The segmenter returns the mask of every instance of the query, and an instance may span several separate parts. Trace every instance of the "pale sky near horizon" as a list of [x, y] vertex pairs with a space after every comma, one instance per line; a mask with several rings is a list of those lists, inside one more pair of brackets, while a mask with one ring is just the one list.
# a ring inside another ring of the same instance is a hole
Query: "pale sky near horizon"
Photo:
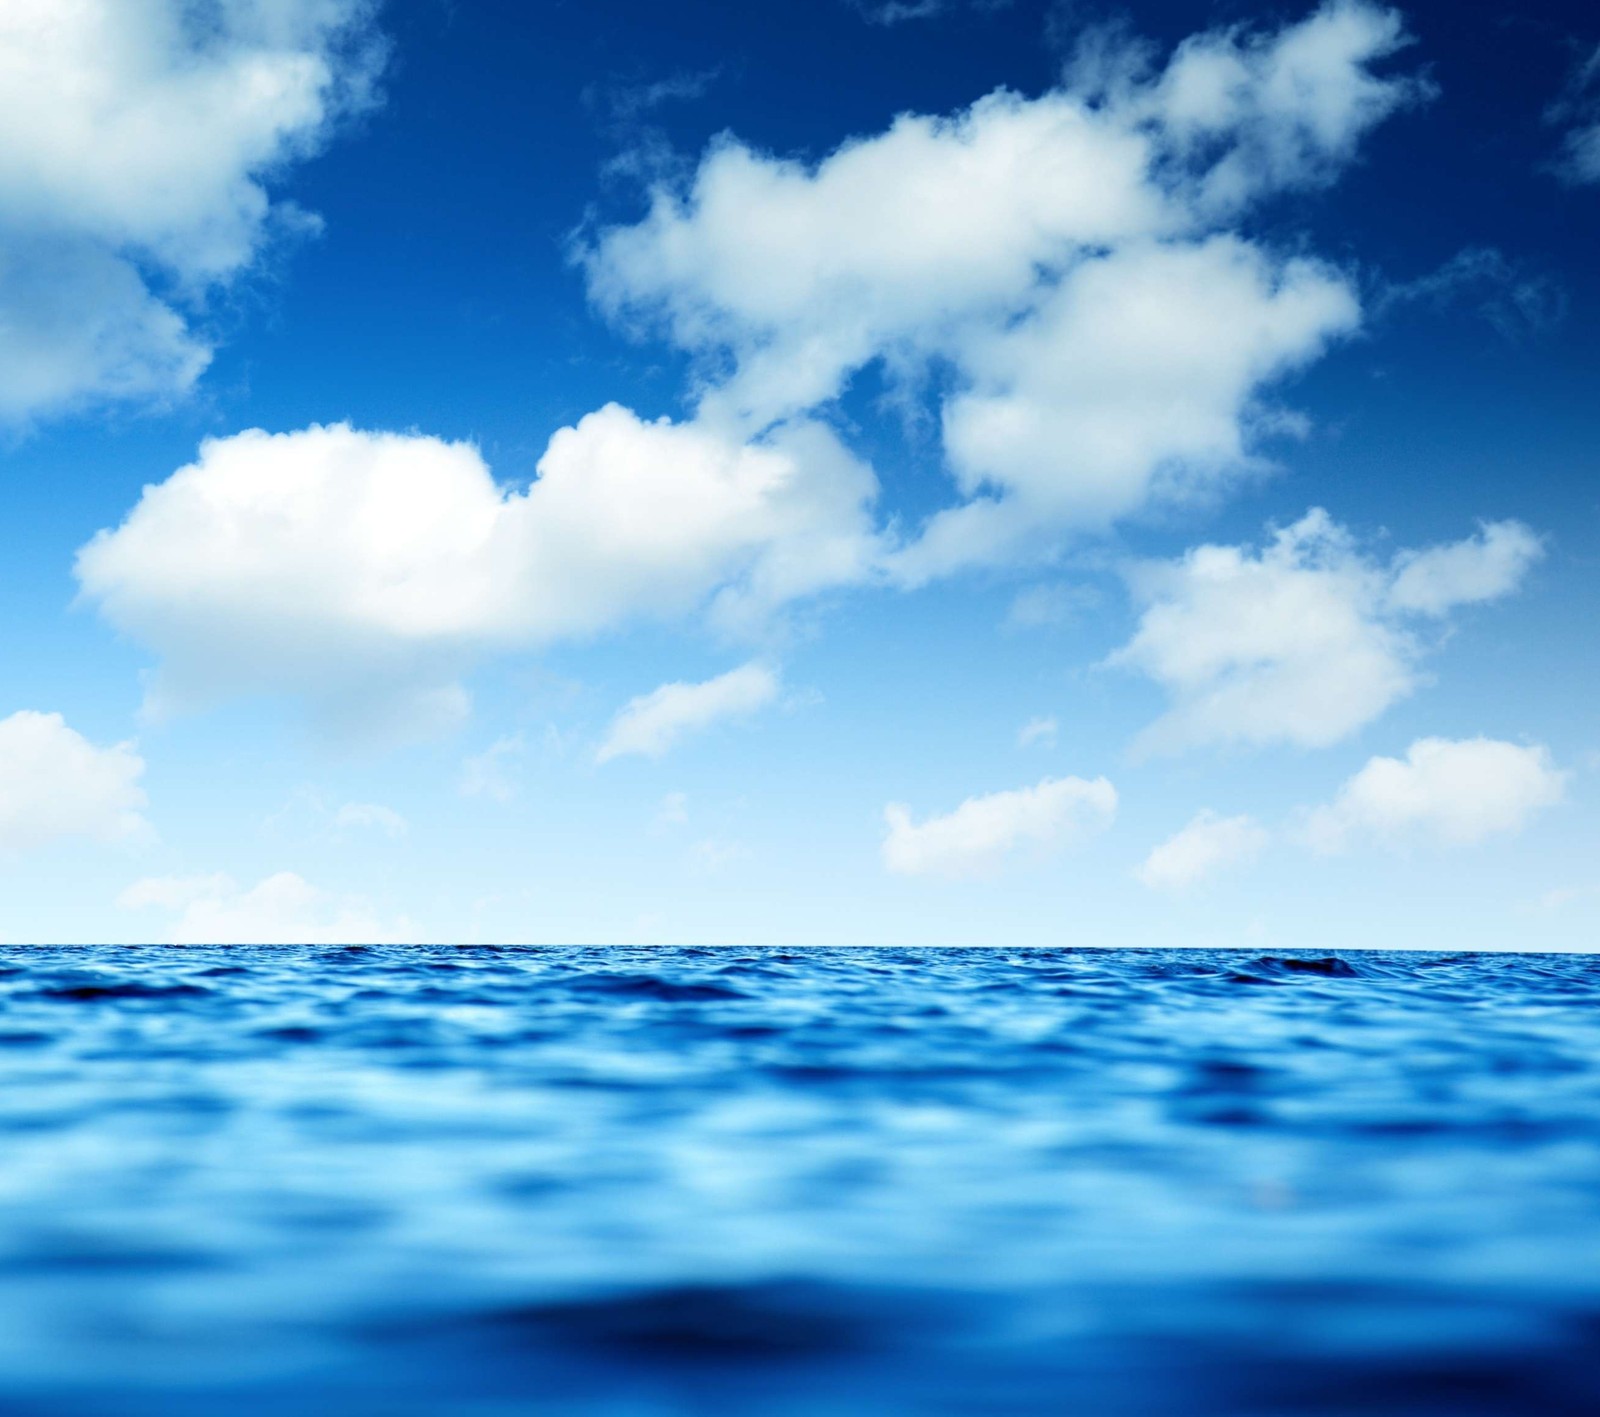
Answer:
[[770, 5], [324, 0], [11, 0], [0, 15], [0, 606], [0, 941], [1062, 945], [1587, 949], [1600, 943], [1600, 675], [1593, 624], [1600, 574], [1600, 16], [1581, 4], [1082, 5], [1031, 0], [788, 0]]

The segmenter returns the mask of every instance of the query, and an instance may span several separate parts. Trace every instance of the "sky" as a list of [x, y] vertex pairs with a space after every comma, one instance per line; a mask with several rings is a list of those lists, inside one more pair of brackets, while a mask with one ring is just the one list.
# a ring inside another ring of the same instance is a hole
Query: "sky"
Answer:
[[1581, 3], [1096, 4], [1056, 0], [777, 0], [760, 6], [632, 0], [11, 0], [0, 23], [0, 940], [1086, 946], [1578, 950], [1600, 945], [1600, 396], [1600, 15]]

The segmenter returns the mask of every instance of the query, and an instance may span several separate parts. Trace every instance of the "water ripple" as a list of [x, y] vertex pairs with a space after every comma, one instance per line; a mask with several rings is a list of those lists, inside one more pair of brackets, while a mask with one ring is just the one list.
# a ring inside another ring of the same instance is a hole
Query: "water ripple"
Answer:
[[1197, 952], [0, 947], [0, 1411], [44, 1417], [510, 1414], [1180, 1413], [1192, 1417], [1365, 1413], [1465, 1417], [1600, 1411], [1600, 962], [1578, 957]]

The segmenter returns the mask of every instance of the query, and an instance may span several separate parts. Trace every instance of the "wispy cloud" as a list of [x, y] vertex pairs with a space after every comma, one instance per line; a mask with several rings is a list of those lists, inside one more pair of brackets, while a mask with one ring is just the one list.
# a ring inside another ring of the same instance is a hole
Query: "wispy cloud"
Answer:
[[502, 736], [481, 752], [467, 757], [463, 762], [458, 782], [458, 792], [465, 797], [485, 797], [498, 802], [506, 802], [516, 795], [515, 771], [526, 754], [526, 745], [521, 734]]
[[1474, 247], [1461, 250], [1434, 271], [1410, 281], [1388, 283], [1381, 288], [1374, 302], [1374, 314], [1381, 317], [1407, 305], [1420, 304], [1439, 309], [1461, 304], [1475, 311], [1506, 339], [1515, 341], [1551, 328], [1565, 317], [1568, 301], [1565, 288], [1555, 277], [1513, 260], [1496, 248]]
[[375, 830], [393, 840], [408, 834], [410, 824], [403, 815], [391, 808], [380, 804], [351, 802], [342, 805], [333, 813], [333, 824], [337, 830]]
[[632, 700], [615, 716], [596, 752], [596, 762], [603, 763], [628, 755], [661, 757], [687, 735], [700, 732], [721, 721], [746, 717], [776, 701], [781, 687], [777, 674], [765, 665], [753, 662], [701, 683], [673, 682]]
[[926, 20], [961, 11], [990, 14], [1011, 8], [1015, 0], [846, 0], [871, 25], [892, 26], [911, 21]]
[[1041, 716], [1029, 720], [1018, 732], [1017, 739], [1018, 746], [1024, 748], [1039, 745], [1053, 746], [1057, 739], [1059, 724], [1055, 717]]
[[1565, 128], [1560, 155], [1554, 169], [1564, 179], [1575, 184], [1600, 183], [1600, 48], [1596, 48], [1588, 57], [1577, 65], [1564, 93], [1552, 104], [1547, 114], [1548, 120]]
[[930, 875], [959, 878], [992, 876], [1016, 852], [1030, 850], [1041, 855], [1104, 828], [1114, 818], [1118, 798], [1112, 784], [1103, 777], [1093, 780], [1069, 777], [1043, 780], [1035, 786], [969, 798], [951, 812], [915, 822], [907, 805], [891, 804], [883, 812], [888, 831], [882, 845], [882, 862], [892, 873], [915, 876]]

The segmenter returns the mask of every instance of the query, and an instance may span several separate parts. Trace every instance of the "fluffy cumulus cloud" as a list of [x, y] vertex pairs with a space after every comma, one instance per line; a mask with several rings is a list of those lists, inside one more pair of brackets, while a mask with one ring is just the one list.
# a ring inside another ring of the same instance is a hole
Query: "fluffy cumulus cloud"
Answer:
[[381, 52], [371, 24], [372, 0], [8, 0], [0, 9], [0, 420], [14, 423], [94, 399], [164, 399], [187, 391], [211, 358], [211, 342], [193, 320], [208, 290], [239, 274], [277, 232], [314, 225], [314, 219], [269, 195], [269, 179], [319, 147], [340, 115], [369, 102]]
[[1158, 70], [1131, 41], [1086, 51], [1061, 86], [1032, 98], [1001, 90], [950, 116], [902, 115], [886, 132], [852, 141], [815, 164], [777, 157], [727, 138], [710, 149], [685, 187], [657, 186], [642, 222], [599, 232], [584, 254], [592, 294], [613, 318], [658, 330], [704, 359], [701, 416], [754, 432], [834, 399], [863, 367], [877, 361], [913, 386], [939, 369], [945, 450], [958, 497], [893, 564], [906, 582], [1010, 555], [1073, 526], [1101, 524], [1158, 498], [1192, 496], [1254, 466], [1260, 432], [1287, 422], [1263, 403], [1271, 386], [1357, 326], [1360, 311], [1351, 281], [1323, 261], [1283, 256], [1242, 229], [1253, 205], [1277, 192], [1331, 181], [1375, 123], [1423, 92], [1416, 82], [1376, 70], [1405, 40], [1397, 14], [1360, 0], [1332, 0], [1307, 19], [1276, 32], [1214, 31], [1190, 39]]
[[1092, 780], [1069, 777], [1042, 780], [1037, 786], [969, 798], [950, 813], [915, 822], [905, 804], [889, 804], [884, 813], [887, 833], [881, 847], [884, 866], [895, 874], [960, 878], [992, 876], [1014, 852], [1030, 849], [1040, 856], [1106, 827], [1115, 816], [1118, 797], [1113, 785], [1103, 777]]
[[1330, 334], [1353, 328], [1358, 311], [1349, 289], [1325, 268], [1306, 259], [1280, 263], [1236, 236], [1216, 236], [1202, 242], [1141, 244], [1081, 264], [1019, 323], [973, 336], [963, 353], [968, 382], [945, 405], [943, 427], [951, 469], [967, 501], [933, 521], [923, 546], [906, 559], [915, 576], [1016, 545], [1033, 528], [1108, 521], [1159, 495], [1191, 496], [1251, 465], [1251, 400], [1262, 385], [1320, 352]]
[[147, 801], [139, 782], [146, 765], [130, 743], [100, 748], [69, 727], [60, 715], [21, 710], [0, 721], [0, 853], [16, 852], [72, 836], [110, 842], [135, 837], [149, 830], [141, 811]]
[[[1374, 125], [1422, 91], [1382, 66], [1405, 41], [1397, 16], [1364, 0], [1331, 0], [1308, 18], [1275, 32], [1217, 31], [1194, 37], [1158, 68], [1131, 42], [1087, 50], [1061, 85], [1033, 98], [1002, 90], [946, 117], [910, 115], [811, 164], [770, 156], [729, 138], [713, 146], [685, 186], [658, 185], [642, 221], [593, 233], [581, 253], [594, 301], [613, 318], [658, 330], [702, 360], [696, 405], [685, 421], [647, 420], [613, 404], [556, 433], [527, 488], [499, 485], [474, 448], [420, 436], [327, 428], [216, 439], [79, 554], [80, 584], [113, 623], [160, 655], [154, 703], [179, 706], [261, 689], [303, 695], [329, 726], [407, 734], [456, 722], [468, 706], [459, 675], [480, 654], [599, 634], [637, 619], [705, 613], [720, 630], [750, 633], [779, 607], [829, 588], [872, 581], [914, 585], [968, 566], [1045, 555], [1072, 529], [1099, 526], [1154, 501], [1207, 494], [1262, 466], [1261, 435], [1297, 425], [1268, 399], [1277, 383], [1359, 322], [1352, 281], [1314, 256], [1283, 254], [1245, 229], [1255, 204], [1281, 191], [1332, 181]], [[920, 529], [878, 518], [876, 477], [827, 425], [828, 406], [868, 364], [936, 398], [952, 498]], [[280, 0], [319, 35], [338, 34], [336, 0]]]
[[1542, 552], [1540, 540], [1519, 522], [1488, 523], [1473, 537], [1448, 545], [1376, 559], [1320, 509], [1276, 532], [1264, 548], [1205, 544], [1174, 561], [1141, 567], [1132, 582], [1145, 607], [1135, 635], [1108, 663], [1141, 672], [1165, 687], [1174, 704], [1139, 740], [1143, 751], [1168, 752], [1203, 744], [1290, 743], [1313, 747], [1330, 745], [1365, 725], [1417, 686], [1426, 643], [1417, 628], [1465, 604], [1495, 599], [1514, 590]]
[[1520, 831], [1537, 812], [1562, 800], [1567, 775], [1555, 767], [1546, 748], [1480, 738], [1467, 740], [1423, 739], [1412, 744], [1405, 758], [1374, 757], [1342, 787], [1334, 802], [1311, 813], [1307, 823], [1307, 837], [1314, 849], [1332, 853], [1364, 838], [1388, 845], [1423, 843], [1445, 846], [1471, 846], [1489, 837]]
[[627, 755], [661, 757], [681, 739], [721, 721], [747, 716], [774, 702], [781, 688], [777, 674], [762, 664], [752, 662], [707, 681], [697, 683], [673, 682], [632, 700], [614, 717], [595, 756], [602, 763]]
[[1138, 870], [1139, 879], [1149, 888], [1161, 890], [1184, 890], [1220, 872], [1248, 864], [1256, 858], [1269, 842], [1269, 833], [1248, 816], [1223, 817], [1209, 810], [1200, 813], [1175, 835], [1154, 848]]
[[296, 873], [284, 872], [269, 876], [250, 888], [241, 888], [227, 875], [146, 878], [129, 887], [118, 899], [118, 906], [130, 910], [160, 909], [169, 917], [162, 938], [173, 944], [328, 944], [404, 942], [416, 938], [415, 928], [404, 919], [384, 920], [361, 900], [342, 897], [317, 888]]
[[873, 477], [821, 424], [797, 424], [755, 443], [729, 441], [700, 426], [643, 420], [611, 405], [554, 436], [527, 490], [501, 487], [472, 445], [337, 426], [276, 435], [255, 431], [205, 443], [197, 461], [146, 492], [121, 526], [101, 534], [78, 553], [81, 591], [117, 626], [162, 656], [156, 703], [181, 706], [237, 692], [289, 691], [307, 695], [326, 724], [407, 732], [450, 723], [466, 708], [455, 676], [479, 653], [587, 636], [634, 620], [682, 615], [699, 607], [735, 627], [801, 595], [861, 578], [871, 559]]

